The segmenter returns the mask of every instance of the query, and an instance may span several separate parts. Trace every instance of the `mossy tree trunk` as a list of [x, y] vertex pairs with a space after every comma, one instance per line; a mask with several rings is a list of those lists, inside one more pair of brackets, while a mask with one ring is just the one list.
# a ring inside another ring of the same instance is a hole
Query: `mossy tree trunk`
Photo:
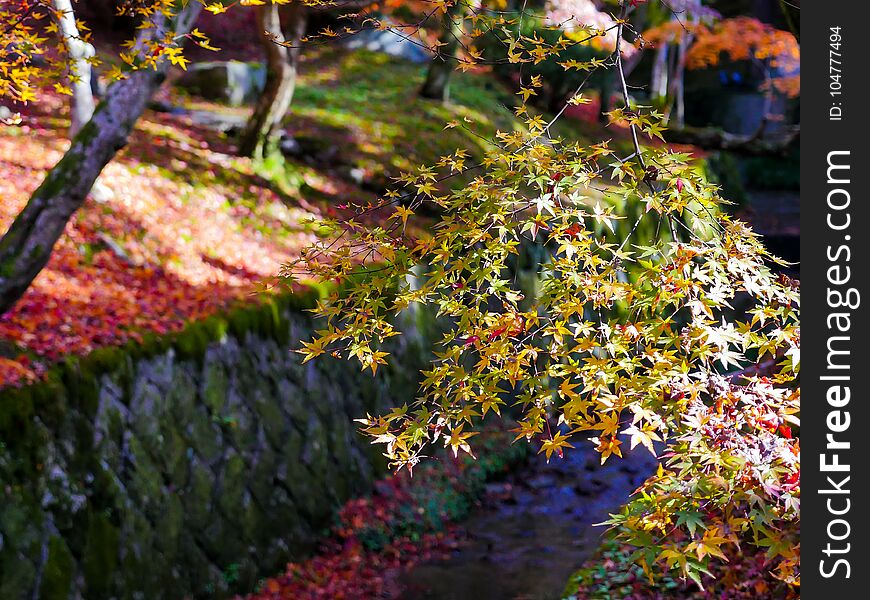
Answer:
[[462, 44], [464, 17], [467, 6], [463, 1], [457, 0], [444, 14], [442, 24], [442, 32], [439, 38], [438, 52], [430, 64], [425, 81], [420, 91], [422, 97], [446, 102], [449, 98], [449, 86], [450, 78], [458, 63], [457, 56]]
[[287, 26], [287, 35], [282, 31], [280, 6], [272, 3], [256, 7], [258, 28], [266, 55], [267, 73], [265, 88], [242, 135], [239, 150], [242, 155], [261, 158], [275, 152], [280, 138], [282, 123], [292, 101], [295, 88], [299, 55], [299, 45], [304, 35], [307, 17], [306, 8], [301, 2], [293, 2], [284, 10]]
[[82, 38], [78, 30], [71, 0], [52, 0], [59, 32], [62, 38], [68, 54], [68, 64], [71, 76], [70, 85], [72, 92], [70, 111], [71, 124], [69, 136], [74, 137], [86, 122], [90, 121], [95, 109], [95, 103], [91, 83], [91, 66], [89, 59], [93, 57], [95, 52], [92, 45]]
[[[167, 66], [165, 60], [158, 68], [133, 71], [127, 78], [112, 85], [91, 118], [72, 140], [70, 147], [61, 159], [48, 173], [0, 241], [0, 314], [7, 312], [23, 294], [48, 261], [52, 250], [72, 215], [84, 202], [98, 176], [106, 165], [125, 144], [135, 124], [153, 94], [165, 78]], [[156, 26], [142, 35], [160, 39], [170, 27], [177, 33], [185, 33], [191, 26], [202, 5], [197, 2], [189, 2], [169, 23], [158, 16]]]

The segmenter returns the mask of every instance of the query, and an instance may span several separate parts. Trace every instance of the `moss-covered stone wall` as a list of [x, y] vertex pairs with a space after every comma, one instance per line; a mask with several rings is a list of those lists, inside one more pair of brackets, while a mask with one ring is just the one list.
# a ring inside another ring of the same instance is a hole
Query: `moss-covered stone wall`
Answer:
[[394, 363], [375, 379], [359, 371], [358, 365], [329, 358], [303, 364], [291, 348], [315, 326], [303, 309], [312, 305], [313, 296], [292, 296], [193, 324], [179, 335], [96, 352], [84, 359], [70, 359], [51, 372], [46, 382], [26, 388], [0, 391], [0, 599], [225, 597], [236, 590], [251, 590], [262, 575], [280, 570], [288, 560], [305, 554], [329, 525], [334, 511], [348, 497], [366, 493], [381, 467], [377, 452], [356, 432], [352, 419], [408, 399], [416, 390], [420, 352], [411, 336], [398, 338]]

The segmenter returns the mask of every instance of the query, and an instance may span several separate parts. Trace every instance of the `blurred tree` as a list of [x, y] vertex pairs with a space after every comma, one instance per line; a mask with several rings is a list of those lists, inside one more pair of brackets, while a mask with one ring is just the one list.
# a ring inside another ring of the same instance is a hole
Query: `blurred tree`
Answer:
[[666, 120], [672, 127], [681, 128], [685, 123], [685, 73], [688, 50], [692, 44], [697, 26], [702, 23], [708, 23], [718, 17], [718, 13], [702, 5], [701, 0], [674, 0], [670, 2], [651, 2], [649, 12], [652, 18], [648, 24], [650, 28], [643, 35], [644, 39], [655, 43], [654, 56], [650, 82], [650, 97], [654, 105], [663, 109]]
[[[82, 124], [66, 153], [50, 171], [0, 241], [0, 313], [7, 311], [20, 297], [48, 261], [52, 250], [71, 216], [83, 203], [103, 168], [126, 143], [132, 129], [153, 94], [164, 79], [169, 63], [183, 63], [180, 45], [202, 7], [198, 2], [187, 2], [175, 9], [171, 0], [159, 0], [153, 3], [135, 7], [144, 25], [130, 51], [121, 55], [129, 70], [117, 73], [118, 81], [111, 85], [106, 96], [86, 123]], [[25, 0], [16, 13], [0, 13], [0, 23], [6, 23], [8, 33], [20, 40], [17, 53], [0, 52], [0, 69], [15, 65], [14, 78], [5, 81], [0, 93], [23, 102], [35, 98], [35, 79], [48, 76], [57, 83], [61, 76], [57, 69], [66, 68], [65, 59], [51, 64], [41, 72], [31, 66], [31, 56], [44, 52], [44, 42], [29, 19], [50, 14], [55, 9], [41, 0]]]
[[94, 49], [88, 39], [89, 35], [84, 30], [80, 33], [73, 9], [71, 0], [52, 0], [52, 4], [55, 10], [53, 15], [64, 43], [64, 47], [68, 56], [68, 78], [71, 96], [71, 119], [70, 136], [75, 136], [84, 124], [88, 122], [93, 114], [95, 107], [91, 78], [91, 61], [95, 55]]
[[426, 78], [420, 92], [422, 97], [446, 102], [449, 98], [449, 86], [450, 76], [458, 64], [457, 55], [463, 47], [462, 41], [465, 16], [468, 11], [468, 6], [465, 0], [454, 0], [452, 4], [446, 2], [441, 24], [441, 32], [437, 44], [436, 54], [429, 66]]
[[[713, 17], [669, 21], [650, 29], [644, 33], [644, 39], [658, 47], [676, 48], [676, 58], [668, 72], [668, 96], [664, 114], [671, 116], [670, 125], [675, 128], [684, 127], [683, 82], [685, 70], [715, 67], [727, 59], [733, 62], [746, 61], [751, 65], [762, 82], [758, 89], [764, 94], [765, 104], [760, 124], [753, 138], [761, 136], [768, 122], [776, 117], [771, 111], [774, 95], [779, 94], [789, 97], [797, 97], [800, 87], [799, 48], [796, 38], [789, 32], [777, 29], [754, 18], [746, 16], [720, 19]], [[703, 15], [697, 3], [688, 15]], [[692, 4], [698, 0], [686, 0]]]
[[[300, 50], [299, 46], [305, 32], [308, 7], [301, 1], [297, 1], [279, 9], [279, 3], [271, 2], [256, 7], [257, 23], [266, 56], [267, 75], [265, 89], [261, 95], [241, 137], [239, 153], [256, 158], [262, 158], [276, 152], [284, 118], [291, 103], [295, 88]], [[282, 27], [282, 12], [287, 25]]]

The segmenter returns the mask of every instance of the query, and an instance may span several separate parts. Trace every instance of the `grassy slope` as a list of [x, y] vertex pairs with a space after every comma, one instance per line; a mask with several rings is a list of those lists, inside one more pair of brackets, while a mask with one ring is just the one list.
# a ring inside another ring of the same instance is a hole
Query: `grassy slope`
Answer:
[[[435, 162], [441, 156], [463, 147], [478, 157], [488, 149], [488, 141], [473, 134], [490, 137], [496, 129], [509, 130], [518, 125], [507, 107], [512, 100], [504, 88], [485, 76], [456, 74], [452, 87], [452, 102], [447, 105], [420, 99], [416, 93], [423, 80], [424, 69], [383, 55], [359, 52], [341, 56], [334, 62], [316, 61], [310, 64], [296, 95], [287, 128], [295, 135], [327, 137], [343, 145], [342, 152], [356, 165], [376, 173], [396, 174], [400, 171]], [[460, 119], [471, 131], [460, 128], [445, 129], [445, 123]]]

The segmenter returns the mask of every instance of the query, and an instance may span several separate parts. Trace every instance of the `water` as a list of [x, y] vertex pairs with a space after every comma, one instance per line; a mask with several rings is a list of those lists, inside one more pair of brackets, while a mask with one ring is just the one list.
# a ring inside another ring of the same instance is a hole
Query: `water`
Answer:
[[400, 600], [558, 600], [569, 576], [598, 548], [604, 528], [593, 526], [605, 520], [623, 504], [643, 480], [655, 470], [656, 462], [650, 454], [641, 448], [627, 453], [624, 459], [610, 458], [605, 466], [600, 466], [600, 457], [589, 442], [578, 441], [576, 450], [567, 450], [562, 460], [554, 456], [548, 465], [542, 455], [536, 456], [522, 469], [512, 475], [507, 481], [490, 485], [483, 503], [463, 526], [466, 539], [448, 560], [419, 565], [400, 579], [403, 590]]

